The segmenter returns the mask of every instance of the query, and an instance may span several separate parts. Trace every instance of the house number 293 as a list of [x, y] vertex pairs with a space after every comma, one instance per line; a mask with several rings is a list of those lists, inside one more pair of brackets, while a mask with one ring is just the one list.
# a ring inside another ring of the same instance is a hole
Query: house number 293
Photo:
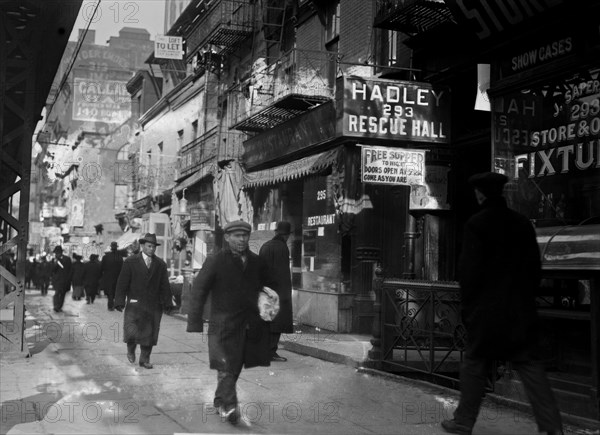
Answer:
[[325, 200], [326, 198], [326, 190], [318, 190], [317, 193], [317, 200]]

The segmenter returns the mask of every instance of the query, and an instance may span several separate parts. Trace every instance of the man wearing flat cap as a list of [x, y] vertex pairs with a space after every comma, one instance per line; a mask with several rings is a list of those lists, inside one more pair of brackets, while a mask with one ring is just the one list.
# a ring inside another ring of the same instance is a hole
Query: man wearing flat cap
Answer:
[[461, 397], [453, 419], [442, 421], [442, 427], [449, 433], [470, 434], [477, 418], [492, 364], [496, 360], [510, 361], [511, 365], [519, 374], [531, 403], [539, 431], [551, 434], [562, 434], [562, 426], [560, 414], [542, 364], [533, 358], [533, 350], [537, 342], [537, 313], [535, 305], [535, 295], [541, 278], [541, 263], [535, 231], [529, 219], [509, 208], [501, 192], [509, 178], [501, 174], [489, 172], [474, 175], [468, 180], [473, 189], [481, 210], [470, 218], [465, 225], [462, 248], [458, 268], [461, 297], [461, 317], [467, 332], [467, 341], [461, 372]]
[[54, 289], [53, 304], [53, 308], [56, 313], [61, 312], [62, 310], [66, 293], [70, 290], [72, 277], [72, 263], [68, 256], [63, 255], [63, 251], [62, 246], [58, 245], [53, 249], [54, 257], [51, 275], [52, 285]]
[[107, 304], [107, 308], [110, 312], [114, 310], [114, 303], [117, 280], [121, 271], [123, 264], [123, 258], [118, 251], [118, 245], [116, 241], [110, 243], [110, 251], [103, 256], [101, 262], [101, 284], [108, 299]]
[[115, 309], [122, 312], [125, 308], [124, 319], [124, 341], [127, 345], [127, 357], [130, 363], [135, 363], [137, 344], [141, 347], [139, 362], [140, 367], [152, 370], [153, 366], [150, 362], [151, 348], [157, 344], [161, 319], [163, 311], [169, 312], [174, 306], [173, 304], [166, 263], [154, 254], [158, 245], [156, 234], [146, 233], [139, 241], [142, 251], [125, 259], [117, 281], [115, 300]]
[[214, 406], [218, 411], [222, 419], [236, 425], [240, 419], [236, 389], [236, 383], [243, 367], [270, 366], [269, 342], [270, 334], [268, 323], [260, 318], [258, 306], [258, 298], [263, 286], [268, 285], [266, 271], [266, 266], [260, 257], [249, 250], [248, 246], [251, 230], [250, 224], [242, 221], [235, 221], [224, 225], [224, 248], [219, 252], [208, 257], [194, 280], [190, 299], [187, 328], [187, 332], [203, 332], [204, 320], [203, 315], [204, 307], [210, 294], [210, 315], [208, 337], [209, 359], [211, 369], [217, 370], [217, 386], [214, 399]]
[[291, 233], [291, 226], [289, 222], [283, 221], [277, 223], [274, 237], [262, 245], [258, 254], [264, 261], [267, 266], [269, 276], [274, 282], [273, 288], [279, 296], [280, 310], [274, 320], [270, 322], [271, 338], [271, 357], [272, 361], [277, 361], [284, 362], [288, 360], [284, 357], [280, 356], [277, 352], [281, 333], [293, 333], [292, 289], [290, 267], [290, 254], [287, 242]]

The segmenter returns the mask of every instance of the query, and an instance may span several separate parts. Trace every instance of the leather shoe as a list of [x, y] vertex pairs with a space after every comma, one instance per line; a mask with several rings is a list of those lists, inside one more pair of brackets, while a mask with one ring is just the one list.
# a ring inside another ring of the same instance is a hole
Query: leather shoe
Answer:
[[441, 423], [442, 428], [447, 432], [462, 435], [472, 435], [472, 427], [471, 427], [458, 423], [453, 419], [451, 420], [443, 420]]
[[141, 362], [140, 361], [139, 366], [148, 369], [153, 369], [153, 365], [151, 363], [147, 362]]
[[136, 358], [135, 354], [131, 353], [128, 353], [127, 356], [128, 361], [131, 363], [135, 363]]
[[285, 362], [287, 361], [287, 358], [277, 355], [279, 354], [274, 354], [271, 358], [272, 361]]

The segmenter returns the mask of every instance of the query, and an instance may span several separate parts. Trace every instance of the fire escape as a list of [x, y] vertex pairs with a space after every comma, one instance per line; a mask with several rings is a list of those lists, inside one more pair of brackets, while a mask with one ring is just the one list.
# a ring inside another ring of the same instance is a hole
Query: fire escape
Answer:
[[377, 10], [374, 22], [374, 26], [379, 28], [398, 31], [406, 34], [410, 36], [415, 36], [419, 34], [433, 29], [444, 23], [453, 23], [455, 22], [450, 10], [443, 0], [377, 0]]
[[177, 191], [193, 184], [208, 174], [210, 165], [214, 162], [226, 161], [237, 158], [241, 155], [243, 136], [239, 131], [230, 132], [220, 123], [217, 114], [223, 112], [224, 88], [221, 78], [224, 59], [252, 35], [254, 28], [255, 0], [226, 0], [210, 1], [202, 0], [191, 4], [186, 11], [174, 25], [174, 29], [186, 39], [186, 58], [190, 64], [194, 78], [204, 80], [205, 98], [202, 134], [190, 142], [182, 146], [181, 153], [179, 180]]
[[284, 52], [284, 41], [286, 25], [291, 18], [292, 6], [288, 0], [266, 0], [261, 11], [261, 31], [253, 41], [253, 50], [251, 74], [229, 90], [229, 128], [247, 132], [260, 132], [273, 127], [310, 110], [315, 107], [333, 99], [336, 68], [336, 54], [331, 52], [299, 49], [293, 48]]

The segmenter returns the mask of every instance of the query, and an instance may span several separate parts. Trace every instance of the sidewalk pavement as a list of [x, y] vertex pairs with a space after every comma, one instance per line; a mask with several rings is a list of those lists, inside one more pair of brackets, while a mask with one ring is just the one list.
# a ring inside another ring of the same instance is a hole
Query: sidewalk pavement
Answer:
[[[28, 291], [26, 298], [27, 316], [26, 336], [32, 356], [23, 360], [4, 355], [0, 362], [0, 434], [166, 434], [189, 433], [326, 434], [441, 434], [440, 421], [452, 417], [458, 393], [432, 385], [358, 370], [371, 346], [366, 336], [334, 336], [324, 331], [291, 334], [283, 338], [280, 354], [288, 358], [287, 362], [242, 371], [238, 384], [240, 407], [247, 424], [235, 427], [221, 420], [212, 405], [217, 373], [209, 369], [206, 334], [187, 334], [181, 316], [163, 316], [158, 344], [154, 349], [151, 359], [155, 369], [147, 370], [126, 361], [126, 345], [122, 342], [122, 313], [106, 311], [106, 298], [97, 299], [93, 305], [71, 300], [68, 293], [63, 313], [52, 312], [51, 295], [43, 297], [36, 291]], [[473, 434], [536, 434], [536, 426], [529, 414], [486, 400]], [[569, 434], [589, 434], [594, 432], [582, 428], [566, 427]], [[310, 353], [337, 361], [332, 362], [306, 355]]]

